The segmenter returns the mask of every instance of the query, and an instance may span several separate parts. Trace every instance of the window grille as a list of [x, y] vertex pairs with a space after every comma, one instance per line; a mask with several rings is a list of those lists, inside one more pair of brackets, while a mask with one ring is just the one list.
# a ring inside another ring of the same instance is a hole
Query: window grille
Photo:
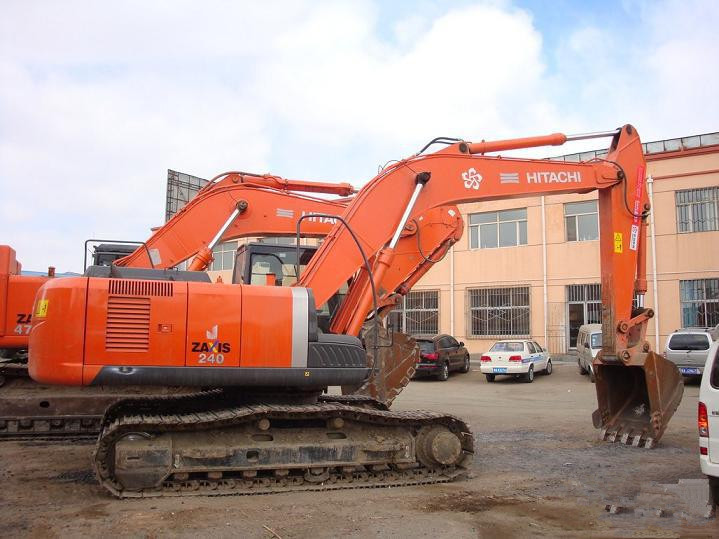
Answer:
[[467, 335], [475, 337], [518, 337], [530, 335], [530, 287], [521, 287], [468, 289], [468, 304], [470, 309], [469, 324]]
[[713, 327], [719, 324], [719, 279], [700, 279], [696, 280], [680, 280], [680, 299], [682, 323], [682, 327]]
[[469, 215], [469, 233], [471, 249], [505, 247], [527, 244], [527, 208], [516, 209], [493, 212], [475, 213]]
[[410, 291], [403, 299], [399, 306], [390, 313], [390, 320], [395, 330], [412, 335], [421, 336], [432, 336], [439, 333], [439, 291], [435, 290], [421, 291]]
[[710, 231], [719, 230], [719, 187], [704, 188], [676, 191], [675, 195], [677, 218], [677, 229], [679, 233]]
[[589, 201], [567, 203], [564, 205], [566, 241], [584, 241], [597, 240], [599, 237], [599, 228], [597, 200], [591, 200]]

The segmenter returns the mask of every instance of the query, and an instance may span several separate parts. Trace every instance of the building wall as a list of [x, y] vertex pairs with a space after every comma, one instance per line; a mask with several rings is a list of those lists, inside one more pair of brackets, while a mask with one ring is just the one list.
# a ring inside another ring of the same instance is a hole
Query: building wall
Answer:
[[[546, 328], [545, 323], [544, 280], [542, 249], [542, 197], [485, 202], [462, 205], [460, 209], [465, 222], [465, 233], [450, 253], [421, 279], [413, 290], [438, 290], [440, 295], [439, 332], [450, 333], [463, 340], [472, 353], [484, 352], [496, 339], [471, 337], [468, 332], [468, 288], [523, 285], [530, 287], [530, 329], [532, 337], [556, 353], [565, 352], [567, 348], [567, 285], [600, 283], [599, 241], [566, 242], [565, 237], [564, 203], [596, 199], [596, 193], [582, 195], [544, 196], [547, 261], [546, 278], [547, 283]], [[657, 267], [656, 276], [659, 301], [654, 298], [651, 244], [647, 251], [648, 292], [645, 298], [645, 306], [653, 307], [657, 313], [659, 349], [663, 348], [668, 334], [681, 326], [679, 281], [685, 279], [719, 278], [719, 231], [678, 233], [675, 194], [677, 190], [719, 186], [719, 146], [714, 145], [685, 151], [664, 152], [647, 156], [648, 172], [653, 178]], [[527, 207], [527, 245], [484, 249], [469, 249], [468, 214]], [[655, 348], [657, 343], [654, 321], [649, 321], [648, 340]], [[451, 316], [451, 295], [454, 295], [454, 317]], [[454, 276], [453, 287], [451, 272], [452, 265]]]

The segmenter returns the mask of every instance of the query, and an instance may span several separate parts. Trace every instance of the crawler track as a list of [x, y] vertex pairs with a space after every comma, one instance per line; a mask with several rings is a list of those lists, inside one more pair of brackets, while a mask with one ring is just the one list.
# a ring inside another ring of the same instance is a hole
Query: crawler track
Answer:
[[255, 494], [310, 490], [389, 487], [454, 481], [465, 477], [473, 456], [473, 437], [467, 424], [453, 416], [431, 412], [391, 412], [373, 400], [363, 397], [321, 397], [316, 404], [234, 404], [220, 390], [193, 396], [129, 399], [110, 408], [106, 414], [94, 456], [95, 469], [101, 484], [117, 497]]

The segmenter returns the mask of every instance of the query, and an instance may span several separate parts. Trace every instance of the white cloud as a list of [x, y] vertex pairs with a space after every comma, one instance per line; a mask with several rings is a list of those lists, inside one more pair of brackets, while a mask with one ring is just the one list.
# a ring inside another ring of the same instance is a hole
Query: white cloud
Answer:
[[444, 135], [478, 139], [539, 134], [560, 129], [570, 132], [606, 129], [632, 121], [647, 140], [718, 130], [719, 46], [714, 36], [719, 20], [714, 2], [625, 3], [632, 26], [596, 23], [565, 32], [557, 50], [548, 50], [547, 33], [557, 29], [539, 28], [530, 13], [503, 1], [458, 6], [427, 2], [406, 10], [384, 29], [380, 7], [375, 2], [307, 2], [299, 1], [254, 3], [210, 2], [38, 3], [4, 3], [0, 25], [0, 224], [4, 233], [0, 240], [14, 246], [27, 269], [56, 264], [60, 270], [80, 270], [83, 239], [93, 236], [141, 239], [163, 218], [166, 168], [208, 176], [228, 168], [270, 172], [296, 178], [363, 183], [376, 171], [377, 164], [411, 154], [433, 136]]

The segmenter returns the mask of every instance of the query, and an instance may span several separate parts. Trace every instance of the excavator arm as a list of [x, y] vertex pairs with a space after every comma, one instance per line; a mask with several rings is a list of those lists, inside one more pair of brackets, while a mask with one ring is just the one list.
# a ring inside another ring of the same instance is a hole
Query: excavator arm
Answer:
[[[212, 247], [219, 242], [250, 236], [267, 236], [288, 235], [293, 233], [296, 218], [308, 213], [343, 214], [348, 199], [325, 200], [297, 192], [309, 192], [347, 196], [356, 192], [351, 185], [344, 183], [324, 183], [285, 179], [277, 176], [232, 172], [217, 176], [174, 216], [167, 223], [156, 230], [146, 242], [132, 253], [116, 262], [117, 266], [164, 269], [172, 267], [194, 256], [194, 260], [189, 269], [199, 271], [206, 269], [212, 261]], [[305, 237], [324, 237], [334, 223], [333, 218], [307, 220], [302, 232]]]
[[[297, 285], [312, 288], [317, 305], [323, 303], [363, 262], [353, 236], [357, 238], [366, 256], [373, 257], [372, 277], [378, 283], [392, 267], [399, 237], [407, 222], [431, 208], [451, 204], [531, 196], [598, 191], [599, 199], [602, 300], [603, 349], [596, 361], [598, 410], [593, 415], [595, 426], [602, 429], [602, 438], [651, 447], [662, 435], [670, 418], [681, 400], [683, 385], [677, 368], [651, 351], [645, 336], [647, 323], [654, 311], [645, 308], [633, 309], [634, 296], [642, 298], [646, 292], [646, 234], [645, 219], [650, 209], [645, 186], [645, 163], [638, 134], [630, 124], [612, 132], [571, 137], [560, 134], [513, 140], [476, 143], [459, 142], [433, 154], [412, 156], [385, 169], [358, 193], [344, 214], [344, 222], [336, 225], [309, 264]], [[568, 140], [611, 135], [612, 141], [606, 158], [580, 163], [551, 160], [519, 159], [485, 155], [492, 152], [537, 146], [562, 144]], [[359, 335], [372, 299], [366, 288], [365, 293], [353, 299], [353, 315], [333, 320], [333, 330]]]

